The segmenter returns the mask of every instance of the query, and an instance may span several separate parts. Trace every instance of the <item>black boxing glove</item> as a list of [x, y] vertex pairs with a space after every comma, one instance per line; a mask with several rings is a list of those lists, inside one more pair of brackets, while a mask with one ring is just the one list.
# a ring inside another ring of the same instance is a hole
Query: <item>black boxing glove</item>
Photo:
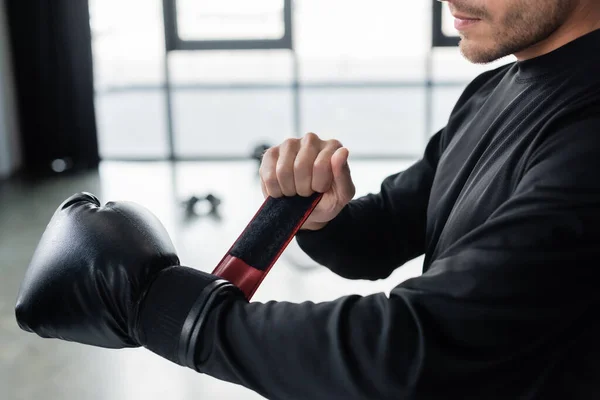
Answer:
[[144, 347], [176, 363], [193, 368], [195, 350], [204, 320], [213, 307], [227, 300], [238, 299], [246, 301], [241, 291], [227, 280], [195, 269], [180, 266], [174, 247], [165, 229], [158, 219], [145, 208], [130, 202], [111, 202], [102, 207], [98, 199], [89, 193], [80, 193], [69, 198], [56, 210], [37, 247], [22, 284], [15, 309], [17, 322], [21, 328], [45, 338], [55, 338], [107, 348]]

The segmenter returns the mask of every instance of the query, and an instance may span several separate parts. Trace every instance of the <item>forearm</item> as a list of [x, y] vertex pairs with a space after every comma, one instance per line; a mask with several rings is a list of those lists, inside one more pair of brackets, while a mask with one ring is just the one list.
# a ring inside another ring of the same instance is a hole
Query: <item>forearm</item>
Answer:
[[[407, 231], [405, 236], [401, 227], [390, 229], [390, 216], [386, 216], [382, 211], [370, 210], [364, 206], [363, 200], [354, 200], [345, 207], [339, 215], [322, 229], [316, 231], [302, 230], [297, 233], [296, 238], [299, 247], [318, 264], [325, 266], [337, 274], [346, 278], [355, 279], [366, 279], [373, 280], [386, 278], [394, 269], [419, 255], [423, 247], [416, 243]], [[382, 219], [387, 221], [381, 224]]]
[[390, 176], [383, 181], [380, 192], [352, 200], [337, 217], [322, 229], [317, 231], [301, 231], [295, 236], [301, 249], [316, 262], [327, 267], [339, 275], [347, 278], [376, 280], [386, 278], [398, 267], [423, 254], [425, 247], [425, 232], [427, 208], [433, 170], [426, 161], [422, 160], [407, 170]]
[[[443, 294], [425, 293], [418, 289], [399, 288], [388, 298], [383, 293], [365, 297], [349, 296], [330, 302], [317, 304], [310, 302], [296, 304], [284, 302], [254, 303], [232, 302], [215, 309], [205, 327], [205, 335], [198, 346], [195, 370], [222, 380], [241, 385], [258, 393], [269, 399], [306, 400], [402, 399], [406, 400], [483, 398], [493, 400], [521, 397], [543, 368], [548, 358], [553, 359], [559, 351], [552, 348], [561, 319], [549, 314], [532, 317], [532, 309], [514, 311], [510, 305], [488, 306], [467, 301], [450, 300]], [[558, 313], [569, 312], [562, 308]]]
[[[420, 341], [415, 317], [407, 303], [398, 298], [392, 301], [382, 294], [367, 297], [349, 296], [333, 302], [317, 304], [309, 302], [298, 304], [284, 302], [250, 303], [233, 291], [222, 291], [218, 299], [207, 301], [205, 291], [194, 288], [205, 287], [207, 276], [201, 272], [185, 268], [173, 268], [159, 276], [148, 291], [140, 317], [140, 336], [145, 347], [171, 361], [223, 380], [242, 385], [271, 399], [326, 399], [401, 398], [412, 385], [420, 364]], [[205, 318], [200, 318], [194, 309], [199, 302], [205, 305]]]
[[349, 296], [333, 302], [317, 304], [309, 302], [298, 304], [283, 302], [255, 303], [231, 302], [216, 309], [207, 323], [202, 346], [198, 346], [196, 370], [222, 380], [242, 385], [270, 399], [325, 399], [404, 398], [411, 389], [418, 369], [420, 352], [416, 326], [409, 308], [403, 302], [391, 302], [382, 294], [367, 297]]

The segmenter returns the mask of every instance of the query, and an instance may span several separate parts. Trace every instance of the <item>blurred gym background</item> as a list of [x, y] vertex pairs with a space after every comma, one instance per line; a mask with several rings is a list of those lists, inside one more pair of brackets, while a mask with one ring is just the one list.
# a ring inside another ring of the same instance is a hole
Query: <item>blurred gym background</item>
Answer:
[[[420, 157], [429, 137], [442, 127], [466, 84], [477, 74], [512, 60], [486, 65], [472, 65], [460, 56], [449, 10], [438, 1], [276, 0], [0, 0], [0, 399], [28, 399], [261, 399], [257, 394], [176, 366], [143, 349], [107, 350], [40, 338], [19, 330], [14, 318], [14, 304], [22, 277], [43, 230], [59, 202], [77, 191], [91, 191], [103, 201], [130, 200], [144, 204], [162, 220], [176, 245], [183, 264], [211, 272], [263, 201], [257, 171], [263, 149], [312, 131], [324, 138], [338, 138], [350, 151], [350, 164], [358, 196], [378, 190], [382, 179], [409, 166]], [[403, 280], [420, 273], [420, 257], [408, 263], [383, 282], [347, 281], [311, 262], [292, 241], [257, 293], [254, 300], [325, 301], [352, 293], [365, 294], [388, 290]]]

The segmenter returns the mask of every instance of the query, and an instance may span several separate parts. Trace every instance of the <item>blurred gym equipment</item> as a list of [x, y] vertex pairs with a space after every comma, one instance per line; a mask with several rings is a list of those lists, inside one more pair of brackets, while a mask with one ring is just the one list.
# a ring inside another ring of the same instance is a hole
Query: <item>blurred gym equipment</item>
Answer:
[[189, 219], [195, 217], [206, 217], [208, 216], [220, 220], [221, 216], [219, 212], [219, 207], [221, 203], [221, 199], [210, 193], [205, 196], [199, 197], [192, 195], [182, 203], [185, 208], [185, 216]]
[[261, 143], [256, 146], [251, 154], [251, 158], [257, 161], [257, 172], [260, 167], [264, 153], [272, 146], [268, 144], [264, 143]]

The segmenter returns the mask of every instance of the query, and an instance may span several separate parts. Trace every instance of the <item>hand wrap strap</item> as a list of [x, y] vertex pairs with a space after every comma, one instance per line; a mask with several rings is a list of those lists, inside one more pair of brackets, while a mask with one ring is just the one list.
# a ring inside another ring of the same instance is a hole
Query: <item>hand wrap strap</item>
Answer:
[[250, 222], [214, 270], [213, 274], [223, 278], [240, 288], [249, 301], [254, 293], [275, 263], [322, 198], [322, 194], [315, 193], [308, 197], [297, 196], [277, 198], [268, 197]]

